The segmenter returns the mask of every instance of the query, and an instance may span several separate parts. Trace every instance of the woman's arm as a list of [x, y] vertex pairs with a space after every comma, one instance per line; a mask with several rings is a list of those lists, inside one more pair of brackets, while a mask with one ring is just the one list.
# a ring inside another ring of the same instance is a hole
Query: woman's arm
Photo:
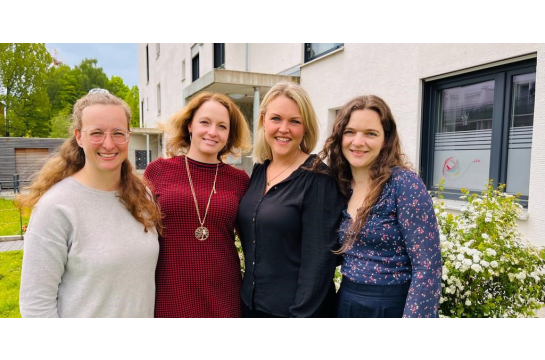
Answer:
[[65, 220], [57, 211], [53, 211], [45, 204], [39, 204], [32, 213], [29, 229], [25, 235], [20, 292], [20, 310], [22, 317], [59, 317], [57, 306], [58, 291], [68, 258], [68, 227]]
[[422, 180], [415, 174], [409, 171], [395, 175], [396, 187], [397, 217], [405, 245], [412, 267], [411, 283], [405, 306], [403, 317], [437, 317], [439, 301], [441, 294], [441, 257], [438, 227], [431, 199]]
[[334, 179], [328, 176], [315, 174], [316, 180], [310, 186], [310, 190], [305, 195], [302, 213], [302, 234], [301, 263], [295, 300], [289, 310], [291, 317], [314, 317], [323, 302], [331, 286], [336, 266], [336, 256], [332, 251], [338, 249], [337, 231], [343, 205], [343, 198]]

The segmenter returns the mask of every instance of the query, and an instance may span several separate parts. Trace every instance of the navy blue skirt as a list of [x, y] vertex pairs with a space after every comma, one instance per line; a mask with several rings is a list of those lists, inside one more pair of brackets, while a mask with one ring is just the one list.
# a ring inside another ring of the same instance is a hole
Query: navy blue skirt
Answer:
[[402, 318], [410, 283], [398, 285], [371, 285], [355, 283], [343, 276], [340, 288], [338, 294], [336, 314], [337, 318]]

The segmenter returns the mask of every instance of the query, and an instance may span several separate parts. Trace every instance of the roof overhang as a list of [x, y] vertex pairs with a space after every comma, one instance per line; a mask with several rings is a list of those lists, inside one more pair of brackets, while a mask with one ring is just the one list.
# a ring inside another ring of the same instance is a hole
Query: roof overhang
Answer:
[[253, 103], [254, 88], [258, 86], [261, 98], [271, 87], [280, 82], [288, 82], [299, 83], [300, 78], [296, 76], [291, 76], [271, 74], [257, 73], [242, 71], [237, 71], [221, 69], [215, 69], [201, 77], [192, 83], [183, 90], [183, 96], [186, 101], [194, 95], [202, 91], [208, 91], [216, 93], [229, 94], [242, 94], [247, 95], [243, 98], [236, 101], [244, 103]]

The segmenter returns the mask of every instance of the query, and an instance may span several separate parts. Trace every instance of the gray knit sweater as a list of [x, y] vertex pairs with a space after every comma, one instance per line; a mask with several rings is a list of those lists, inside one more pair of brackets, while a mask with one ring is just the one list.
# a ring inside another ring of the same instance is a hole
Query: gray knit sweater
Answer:
[[59, 182], [43, 195], [33, 210], [25, 237], [20, 296], [20, 310], [23, 317], [154, 317], [155, 287], [154, 278], [159, 249], [158, 238], [155, 231], [145, 232], [142, 224], [136, 221], [120, 202], [115, 191], [107, 192], [90, 188], [69, 177]]

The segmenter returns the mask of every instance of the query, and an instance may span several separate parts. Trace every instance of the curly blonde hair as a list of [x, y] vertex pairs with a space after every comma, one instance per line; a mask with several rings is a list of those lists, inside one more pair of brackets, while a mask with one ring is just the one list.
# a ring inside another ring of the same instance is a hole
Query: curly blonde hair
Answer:
[[[32, 208], [51, 187], [60, 181], [80, 171], [84, 166], [86, 161], [84, 151], [76, 142], [75, 130], [81, 130], [82, 124], [82, 113], [85, 108], [94, 105], [111, 105], [120, 106], [124, 111], [127, 118], [127, 127], [130, 128], [130, 122], [131, 114], [130, 109], [124, 101], [111, 94], [103, 92], [99, 93], [87, 94], [76, 102], [73, 108], [71, 131], [72, 135], [62, 144], [56, 152], [52, 154], [39, 172], [35, 175], [31, 185], [25, 188], [29, 194], [20, 194], [15, 198], [15, 203], [20, 210], [27, 210]], [[127, 158], [122, 162], [120, 185], [118, 193], [121, 202], [137, 221], [143, 224], [146, 232], [150, 229], [156, 228], [159, 233], [162, 231], [161, 214], [156, 204], [151, 197], [145, 185], [133, 171], [133, 167]]]
[[187, 152], [190, 146], [190, 138], [189, 127], [198, 109], [207, 101], [215, 101], [222, 105], [228, 110], [230, 122], [230, 127], [228, 139], [226, 145], [218, 154], [218, 160], [222, 160], [228, 154], [235, 158], [249, 152], [251, 148], [251, 136], [248, 124], [243, 114], [236, 104], [227, 96], [222, 94], [207, 92], [201, 92], [192, 98], [186, 106], [181, 110], [173, 114], [166, 123], [160, 126], [168, 135], [166, 150], [168, 156], [173, 157], [181, 154]]

